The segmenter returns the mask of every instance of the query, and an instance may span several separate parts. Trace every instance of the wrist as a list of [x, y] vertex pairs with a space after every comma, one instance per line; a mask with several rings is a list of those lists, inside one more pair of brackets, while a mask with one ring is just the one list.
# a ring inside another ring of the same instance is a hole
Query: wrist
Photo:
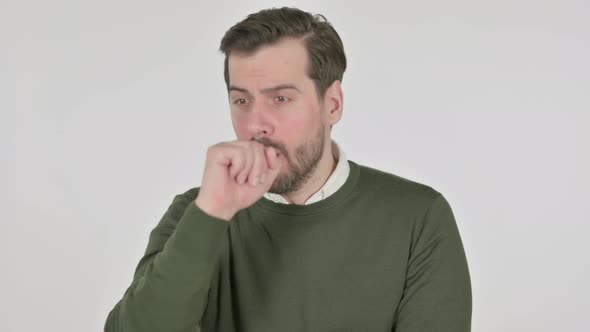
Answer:
[[225, 221], [230, 221], [233, 216], [235, 213], [232, 212], [227, 210], [216, 208], [211, 204], [204, 202], [197, 197], [194, 201], [194, 203], [196, 206], [207, 214], [213, 217], [224, 220]]

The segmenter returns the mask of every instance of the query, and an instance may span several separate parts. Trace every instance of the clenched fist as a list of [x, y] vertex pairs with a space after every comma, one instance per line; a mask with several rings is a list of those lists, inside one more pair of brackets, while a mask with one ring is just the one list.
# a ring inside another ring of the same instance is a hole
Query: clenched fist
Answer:
[[233, 141], [219, 143], [208, 148], [203, 177], [198, 196], [195, 201], [196, 205], [209, 215], [229, 221], [238, 211], [255, 203], [271, 186], [281, 169], [281, 163], [277, 150], [272, 147], [267, 147], [256, 141]]

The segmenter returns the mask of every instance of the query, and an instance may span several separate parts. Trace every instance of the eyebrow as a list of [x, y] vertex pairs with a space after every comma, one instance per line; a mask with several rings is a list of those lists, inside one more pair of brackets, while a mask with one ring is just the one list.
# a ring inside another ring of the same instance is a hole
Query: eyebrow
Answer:
[[[291, 84], [280, 84], [275, 86], [267, 88], [261, 89], [260, 91], [262, 94], [266, 94], [277, 91], [287, 89], [293, 89], [301, 93], [301, 92], [295, 85]], [[235, 91], [237, 91], [252, 95], [247, 89], [239, 87], [234, 85], [230, 85], [228, 89], [228, 92]]]

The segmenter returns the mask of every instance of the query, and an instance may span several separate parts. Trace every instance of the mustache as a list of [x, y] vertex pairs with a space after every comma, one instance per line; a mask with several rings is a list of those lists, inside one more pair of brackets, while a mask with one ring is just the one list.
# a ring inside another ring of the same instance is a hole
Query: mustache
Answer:
[[251, 138], [251, 140], [260, 143], [266, 147], [272, 147], [279, 151], [286, 157], [288, 157], [288, 154], [284, 145], [279, 143], [274, 142], [269, 139], [266, 137], [262, 137], [257, 139], [255, 138]]

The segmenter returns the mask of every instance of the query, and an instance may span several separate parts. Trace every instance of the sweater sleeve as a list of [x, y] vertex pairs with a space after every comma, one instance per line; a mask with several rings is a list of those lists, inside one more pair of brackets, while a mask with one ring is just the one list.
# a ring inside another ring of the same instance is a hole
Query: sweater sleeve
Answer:
[[158, 331], [181, 332], [195, 331], [206, 307], [209, 286], [229, 222], [208, 215], [193, 202], [196, 197], [190, 190], [183, 194], [175, 196], [172, 203], [158, 224], [151, 232], [145, 253], [137, 265], [132, 283], [108, 315], [104, 327], [104, 332], [154, 332]]
[[399, 332], [437, 331], [442, 332], [467, 332], [471, 330], [472, 299], [470, 277], [466, 258], [463, 246], [453, 213], [447, 201], [438, 191], [425, 215], [417, 221], [413, 233], [405, 285], [403, 295], [397, 310], [395, 319], [396, 323], [392, 331]]

